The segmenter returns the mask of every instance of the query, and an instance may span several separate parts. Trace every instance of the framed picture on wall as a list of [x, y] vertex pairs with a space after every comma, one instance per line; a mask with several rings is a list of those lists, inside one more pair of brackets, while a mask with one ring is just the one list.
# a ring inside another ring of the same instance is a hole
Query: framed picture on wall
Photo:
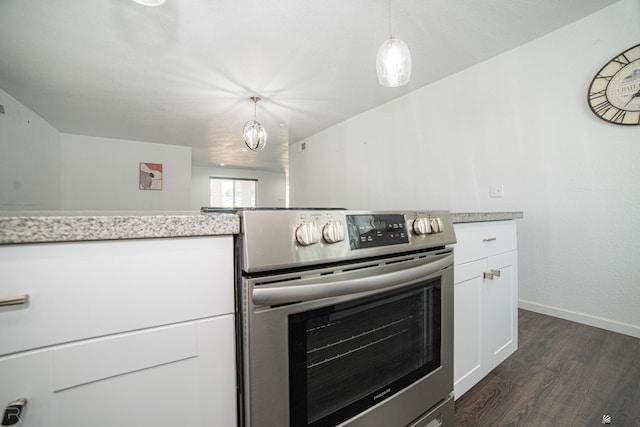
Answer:
[[139, 167], [139, 190], [162, 190], [163, 170], [163, 165], [155, 163], [140, 162]]

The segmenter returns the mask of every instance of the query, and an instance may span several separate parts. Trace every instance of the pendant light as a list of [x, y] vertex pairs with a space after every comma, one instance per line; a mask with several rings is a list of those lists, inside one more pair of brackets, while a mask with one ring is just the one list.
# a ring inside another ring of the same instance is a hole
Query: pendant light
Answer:
[[254, 151], [260, 151], [264, 149], [267, 141], [267, 134], [265, 128], [256, 120], [256, 114], [257, 102], [261, 100], [261, 97], [254, 96], [249, 99], [254, 102], [254, 119], [247, 122], [243, 128], [243, 139], [248, 148]]
[[411, 71], [411, 56], [408, 47], [404, 41], [394, 38], [391, 26], [391, 0], [389, 0], [389, 26], [390, 38], [381, 45], [378, 51], [376, 61], [376, 66], [379, 83], [383, 86], [388, 87], [397, 87], [402, 86], [409, 82]]

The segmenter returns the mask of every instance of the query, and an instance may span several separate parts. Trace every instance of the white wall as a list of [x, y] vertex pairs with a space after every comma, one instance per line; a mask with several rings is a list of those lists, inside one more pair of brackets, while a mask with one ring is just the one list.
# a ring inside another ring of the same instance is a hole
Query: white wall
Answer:
[[[0, 89], [0, 102], [5, 108], [5, 114], [0, 114], [0, 211], [128, 211], [198, 211], [209, 204], [209, 176], [258, 179], [257, 202], [259, 206], [286, 206], [286, 174], [267, 171], [197, 166], [191, 166], [191, 148], [187, 147], [61, 133], [25, 106]], [[163, 191], [139, 190], [139, 162], [163, 163]]]
[[[191, 148], [187, 147], [67, 134], [63, 134], [6, 92], [0, 90], [0, 103], [5, 107], [5, 114], [0, 114], [0, 211], [18, 212], [31, 211], [39, 212], [50, 211], [106, 210], [127, 211], [189, 211], [191, 178]], [[139, 190], [139, 162], [163, 163], [163, 191]]]
[[286, 204], [286, 177], [284, 173], [278, 173], [258, 170], [234, 169], [218, 167], [192, 166], [191, 193], [191, 210], [198, 210], [204, 206], [209, 206], [210, 202], [210, 196], [209, 177], [216, 177], [254, 179], [258, 180], [256, 189], [257, 193], [256, 205], [262, 207], [284, 207]]
[[[191, 147], [158, 144], [78, 135], [61, 134], [61, 204], [64, 210], [129, 210], [184, 211], [189, 210], [191, 173]], [[140, 162], [163, 164], [163, 175], [162, 190], [139, 190], [139, 166]]]
[[29, 210], [60, 209], [60, 134], [56, 129], [8, 94], [0, 89], [0, 103], [4, 106], [5, 114], [0, 114], [0, 210], [16, 211]]
[[[526, 217], [519, 222], [519, 292], [521, 306], [640, 337], [640, 166], [640, 126], [621, 126], [603, 123], [587, 108], [586, 95], [591, 79], [608, 60], [640, 41], [640, 1], [623, 0], [593, 15], [528, 44], [411, 93], [306, 139], [306, 151], [290, 150], [290, 205], [339, 206], [355, 209], [449, 209], [453, 211], [490, 211], [523, 210]], [[489, 185], [504, 185], [504, 198], [489, 198]]]

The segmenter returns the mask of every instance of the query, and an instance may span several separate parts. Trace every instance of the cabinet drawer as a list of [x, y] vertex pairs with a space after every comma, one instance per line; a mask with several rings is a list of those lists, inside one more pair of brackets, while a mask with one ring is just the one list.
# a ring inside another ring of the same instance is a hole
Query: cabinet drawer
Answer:
[[[55, 347], [52, 354], [53, 374], [53, 427], [82, 427], [143, 426], [165, 427], [176, 426], [236, 426], [235, 365], [233, 315], [226, 315], [209, 319], [96, 339]], [[101, 363], [90, 363], [97, 360]]]
[[231, 236], [179, 238], [0, 246], [0, 299], [29, 294], [29, 303], [0, 308], [0, 355], [72, 341], [224, 314], [233, 312], [233, 250]]
[[454, 224], [457, 243], [454, 247], [455, 248], [454, 257], [456, 265], [506, 252], [517, 250], [516, 221], [495, 221], [493, 222], [465, 223]]
[[234, 329], [234, 315], [228, 315], [91, 339], [0, 357], [0, 410], [4, 411], [5, 405], [20, 398], [28, 400], [25, 409], [18, 415], [10, 412], [10, 419], [21, 419], [15, 426], [26, 427], [82, 427], [143, 426], [165, 427], [174, 426], [236, 426], [236, 399]]

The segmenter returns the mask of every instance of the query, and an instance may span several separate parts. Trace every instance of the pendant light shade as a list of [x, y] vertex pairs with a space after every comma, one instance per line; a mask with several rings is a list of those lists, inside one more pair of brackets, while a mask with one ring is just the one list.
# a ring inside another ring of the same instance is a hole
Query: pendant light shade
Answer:
[[247, 122], [243, 128], [243, 139], [248, 148], [254, 151], [262, 151], [266, 145], [267, 139], [267, 133], [263, 126], [256, 120], [256, 114], [257, 102], [261, 100], [261, 98], [255, 96], [250, 98], [254, 103], [254, 119]]
[[391, 19], [391, 0], [389, 0], [389, 28], [390, 38], [383, 43], [378, 50], [376, 61], [376, 68], [379, 82], [382, 86], [389, 87], [397, 87], [402, 86], [408, 83], [410, 78], [412, 65], [410, 52], [406, 43], [400, 39], [394, 38], [392, 30]]
[[402, 86], [408, 83], [410, 78], [412, 65], [410, 52], [405, 42], [396, 38], [391, 38], [383, 43], [380, 47], [377, 54], [376, 65], [379, 82], [382, 86], [389, 87], [397, 87]]

